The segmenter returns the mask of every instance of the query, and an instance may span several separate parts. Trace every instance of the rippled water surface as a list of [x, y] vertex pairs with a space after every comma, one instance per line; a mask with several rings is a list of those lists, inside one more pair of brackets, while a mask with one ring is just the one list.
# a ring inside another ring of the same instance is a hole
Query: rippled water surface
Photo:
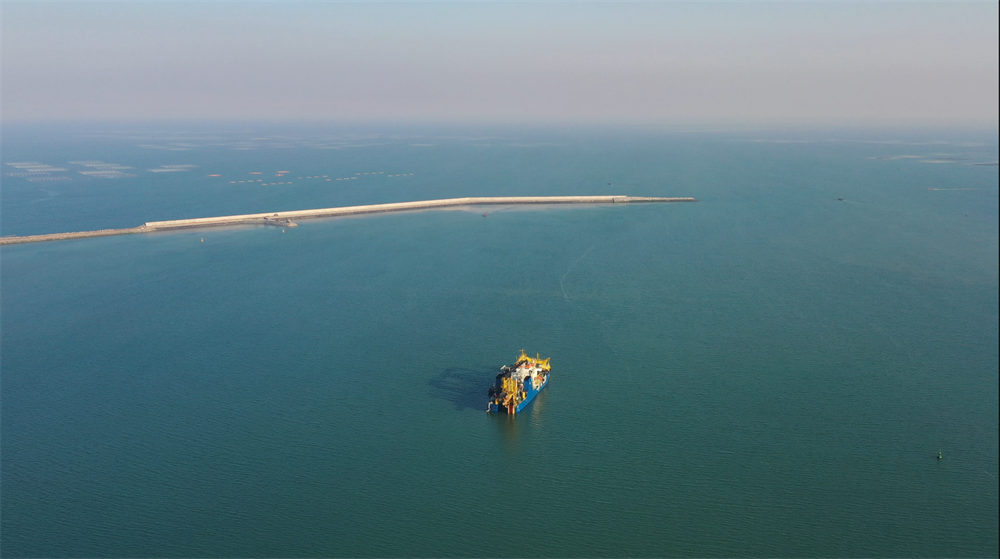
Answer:
[[[2, 248], [0, 550], [6, 556], [994, 556], [998, 555], [998, 174], [996, 134], [970, 131], [900, 132], [692, 133], [596, 130], [176, 129], [77, 129], [4, 131], [2, 235], [129, 227], [151, 220], [477, 195], [615, 194], [698, 197], [696, 204], [468, 209], [306, 221], [296, 228], [228, 228], [11, 246]], [[494, 371], [523, 349], [553, 358], [550, 385], [524, 413], [512, 418], [483, 413]]]

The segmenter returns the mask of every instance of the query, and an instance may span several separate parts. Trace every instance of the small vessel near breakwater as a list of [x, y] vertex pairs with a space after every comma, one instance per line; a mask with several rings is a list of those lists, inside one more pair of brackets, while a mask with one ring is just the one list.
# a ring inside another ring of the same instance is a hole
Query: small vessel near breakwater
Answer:
[[537, 353], [535, 358], [528, 357], [522, 348], [520, 355], [513, 365], [501, 367], [493, 386], [489, 390], [489, 402], [487, 412], [497, 412], [504, 411], [512, 416], [524, 409], [547, 384], [549, 374], [551, 370], [550, 358], [542, 359]]

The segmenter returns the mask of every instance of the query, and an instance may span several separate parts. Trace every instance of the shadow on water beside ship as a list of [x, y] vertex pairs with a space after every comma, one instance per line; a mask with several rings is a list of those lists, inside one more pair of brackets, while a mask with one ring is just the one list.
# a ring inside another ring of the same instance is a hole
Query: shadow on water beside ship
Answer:
[[495, 373], [487, 369], [478, 370], [455, 367], [449, 367], [433, 378], [428, 381], [431, 394], [436, 397], [453, 403], [457, 411], [461, 411], [471, 409], [485, 412], [488, 401], [487, 393], [495, 378]]
[[505, 451], [517, 453], [521, 443], [530, 433], [541, 428], [547, 393], [544, 389], [532, 402], [519, 413], [513, 416], [503, 413], [485, 413], [488, 397], [487, 392], [495, 377], [495, 373], [491, 369], [483, 368], [479, 370], [456, 367], [449, 367], [428, 381], [431, 395], [453, 404], [456, 411], [472, 410], [482, 413], [495, 428], [498, 437]]

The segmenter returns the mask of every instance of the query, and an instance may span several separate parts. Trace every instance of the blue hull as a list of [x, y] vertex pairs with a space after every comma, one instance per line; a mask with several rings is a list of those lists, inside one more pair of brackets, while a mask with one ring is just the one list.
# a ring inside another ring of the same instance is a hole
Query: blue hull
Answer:
[[[535, 397], [542, 390], [547, 386], [548, 380], [546, 376], [545, 380], [540, 387], [536, 390], [531, 389], [530, 384], [525, 390], [525, 399], [516, 406], [513, 410], [515, 414], [521, 412]], [[491, 402], [488, 408], [487, 412], [508, 412], [508, 410]]]

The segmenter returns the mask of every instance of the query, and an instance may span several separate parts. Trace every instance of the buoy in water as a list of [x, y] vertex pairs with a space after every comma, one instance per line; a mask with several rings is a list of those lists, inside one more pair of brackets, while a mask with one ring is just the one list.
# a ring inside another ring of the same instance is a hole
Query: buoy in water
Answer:
[[939, 450], [937, 457], [938, 461], [939, 460], [943, 459], [943, 455], [942, 451]]
[[204, 242], [204, 240], [205, 239], [201, 238], [201, 242]]

